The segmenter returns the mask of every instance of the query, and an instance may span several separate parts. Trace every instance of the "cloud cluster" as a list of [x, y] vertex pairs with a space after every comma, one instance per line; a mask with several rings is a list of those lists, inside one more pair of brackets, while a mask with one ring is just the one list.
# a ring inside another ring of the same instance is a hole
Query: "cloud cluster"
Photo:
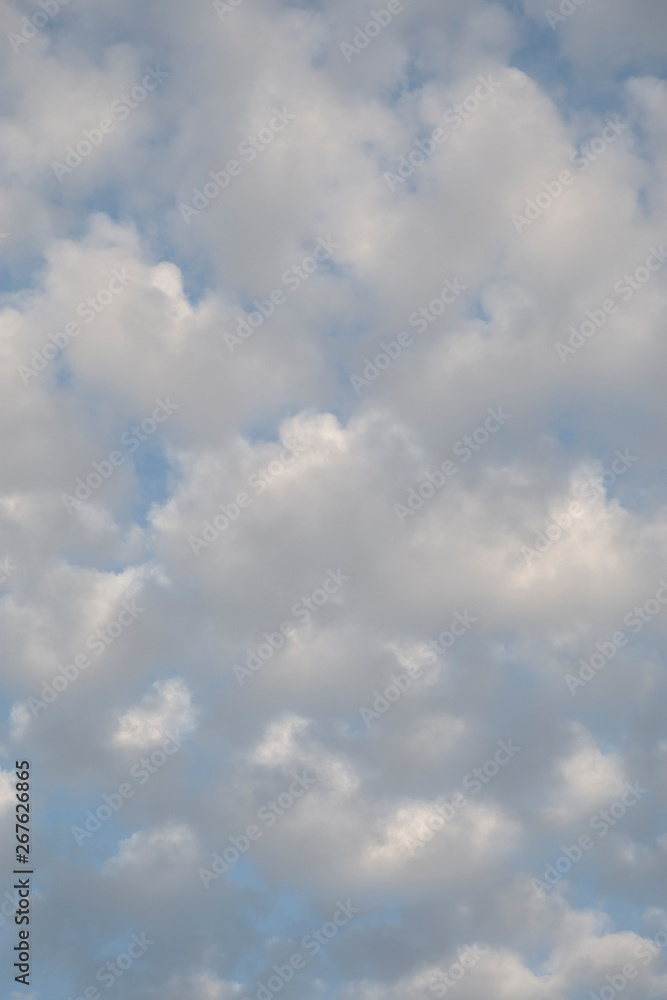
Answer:
[[[0, 822], [11, 831], [14, 760], [32, 760], [36, 881], [33, 975], [35, 1000], [80, 997], [136, 934], [154, 941], [115, 985], [130, 1000], [268, 1000], [280, 998], [522, 1000], [667, 996], [661, 935], [667, 924], [660, 887], [665, 858], [664, 619], [648, 607], [666, 570], [667, 512], [663, 497], [665, 268], [643, 268], [665, 255], [667, 151], [663, 3], [648, 0], [626, 7], [581, 3], [408, 0], [362, 11], [357, 4], [253, 3], [43, 4], [46, 20], [13, 0], [0, 0], [6, 55], [0, 67], [5, 98], [0, 126], [0, 421], [4, 442], [0, 494], [0, 632], [3, 648]], [[647, 792], [557, 882], [544, 882], [544, 871], [636, 782]], [[180, 747], [87, 838], [70, 832], [172, 738]], [[566, 681], [621, 629], [628, 638], [574, 697]], [[266, 986], [298, 950], [307, 960], [279, 989]], [[13, 841], [8, 835], [0, 873], [11, 902]], [[326, 936], [339, 904], [360, 912]], [[16, 941], [8, 919], [0, 943], [7, 957]]]

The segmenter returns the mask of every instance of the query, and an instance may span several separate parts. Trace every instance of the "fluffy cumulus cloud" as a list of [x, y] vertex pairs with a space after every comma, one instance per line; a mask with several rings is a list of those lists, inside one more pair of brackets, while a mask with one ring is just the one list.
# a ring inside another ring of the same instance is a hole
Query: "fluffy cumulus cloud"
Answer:
[[[0, 730], [0, 932], [6, 995], [34, 1000], [98, 1000], [110, 989], [130, 1000], [433, 1000], [562, 1000], [667, 997], [665, 665], [667, 518], [664, 457], [667, 264], [665, 3], [613, 4], [595, 0], [382, 0], [377, 4], [226, 0], [198, 4], [1, 0], [0, 120], [0, 632], [3, 660]], [[15, 983], [15, 770], [30, 762], [30, 976]]]

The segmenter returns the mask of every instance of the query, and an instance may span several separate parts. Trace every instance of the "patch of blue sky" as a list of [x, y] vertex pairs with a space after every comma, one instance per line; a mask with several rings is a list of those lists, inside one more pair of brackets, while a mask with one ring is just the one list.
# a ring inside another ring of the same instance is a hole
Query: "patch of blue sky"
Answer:
[[[39, 286], [38, 277], [44, 266], [44, 257], [36, 255], [26, 248], [12, 244], [12, 234], [8, 233], [8, 238], [0, 242], [0, 304], [3, 308], [8, 306], [14, 308], [23, 313]], [[9, 232], [5, 226], [0, 222], [0, 232]]]
[[[663, 77], [667, 74], [667, 60], [663, 54], [642, 51], [640, 59], [628, 53], [615, 72], [599, 72], [597, 67], [576, 65], [563, 50], [564, 32], [576, 28], [577, 11], [565, 22], [558, 22], [552, 29], [546, 17], [546, 10], [558, 10], [560, 0], [544, 0], [544, 11], [535, 18], [526, 17], [520, 0], [506, 0], [505, 4], [513, 13], [520, 32], [520, 42], [512, 57], [512, 63], [545, 89], [565, 119], [581, 112], [603, 116], [610, 112], [620, 112], [625, 101], [624, 86], [626, 80], [634, 76], [644, 76], [648, 71]], [[605, 9], [599, 4], [600, 17], [604, 23]]]
[[176, 487], [175, 471], [159, 441], [149, 440], [141, 444], [130, 458], [134, 463], [136, 482], [136, 489], [130, 507], [130, 514], [135, 523], [146, 528], [149, 524], [149, 514], [153, 506], [159, 506], [165, 503]]
[[64, 359], [56, 367], [54, 375], [55, 382], [58, 389], [64, 391], [69, 391], [72, 387], [73, 382], [72, 377], [72, 371], [70, 366]]
[[[468, 313], [473, 319], [481, 320], [485, 324], [489, 324], [493, 316], [487, 311], [482, 302], [481, 298], [475, 295], [470, 295], [466, 302]], [[483, 328], [478, 328], [483, 335], [487, 335], [487, 331]]]

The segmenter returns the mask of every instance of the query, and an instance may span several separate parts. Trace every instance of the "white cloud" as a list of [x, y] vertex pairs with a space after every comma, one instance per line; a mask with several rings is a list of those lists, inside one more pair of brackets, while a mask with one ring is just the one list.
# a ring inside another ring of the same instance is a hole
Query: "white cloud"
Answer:
[[118, 746], [139, 750], [154, 746], [166, 739], [168, 735], [182, 731], [186, 734], [194, 728], [197, 714], [191, 703], [191, 696], [187, 686], [181, 678], [172, 678], [165, 681], [158, 681], [153, 684], [151, 689], [135, 707], [131, 708], [120, 717], [113, 741]]
[[168, 824], [163, 827], [151, 830], [140, 830], [129, 838], [120, 842], [117, 854], [105, 861], [105, 871], [110, 874], [122, 869], [142, 869], [160, 867], [174, 868], [184, 862], [191, 862], [195, 855], [195, 838], [193, 832], [184, 824]]

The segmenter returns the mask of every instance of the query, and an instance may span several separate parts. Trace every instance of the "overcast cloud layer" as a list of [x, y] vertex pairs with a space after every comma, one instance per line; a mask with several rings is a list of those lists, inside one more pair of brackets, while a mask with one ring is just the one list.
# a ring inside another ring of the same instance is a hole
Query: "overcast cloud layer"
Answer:
[[[433, 1000], [656, 1000], [667, 997], [665, 622], [667, 595], [665, 312], [667, 304], [667, 105], [665, 0], [378, 0], [377, 5], [269, 0], [103, 2], [0, 0], [0, 415], [4, 446], [0, 475], [1, 766], [3, 995], [13, 1000]], [[32, 761], [34, 880], [31, 987], [13, 981], [14, 761]]]

